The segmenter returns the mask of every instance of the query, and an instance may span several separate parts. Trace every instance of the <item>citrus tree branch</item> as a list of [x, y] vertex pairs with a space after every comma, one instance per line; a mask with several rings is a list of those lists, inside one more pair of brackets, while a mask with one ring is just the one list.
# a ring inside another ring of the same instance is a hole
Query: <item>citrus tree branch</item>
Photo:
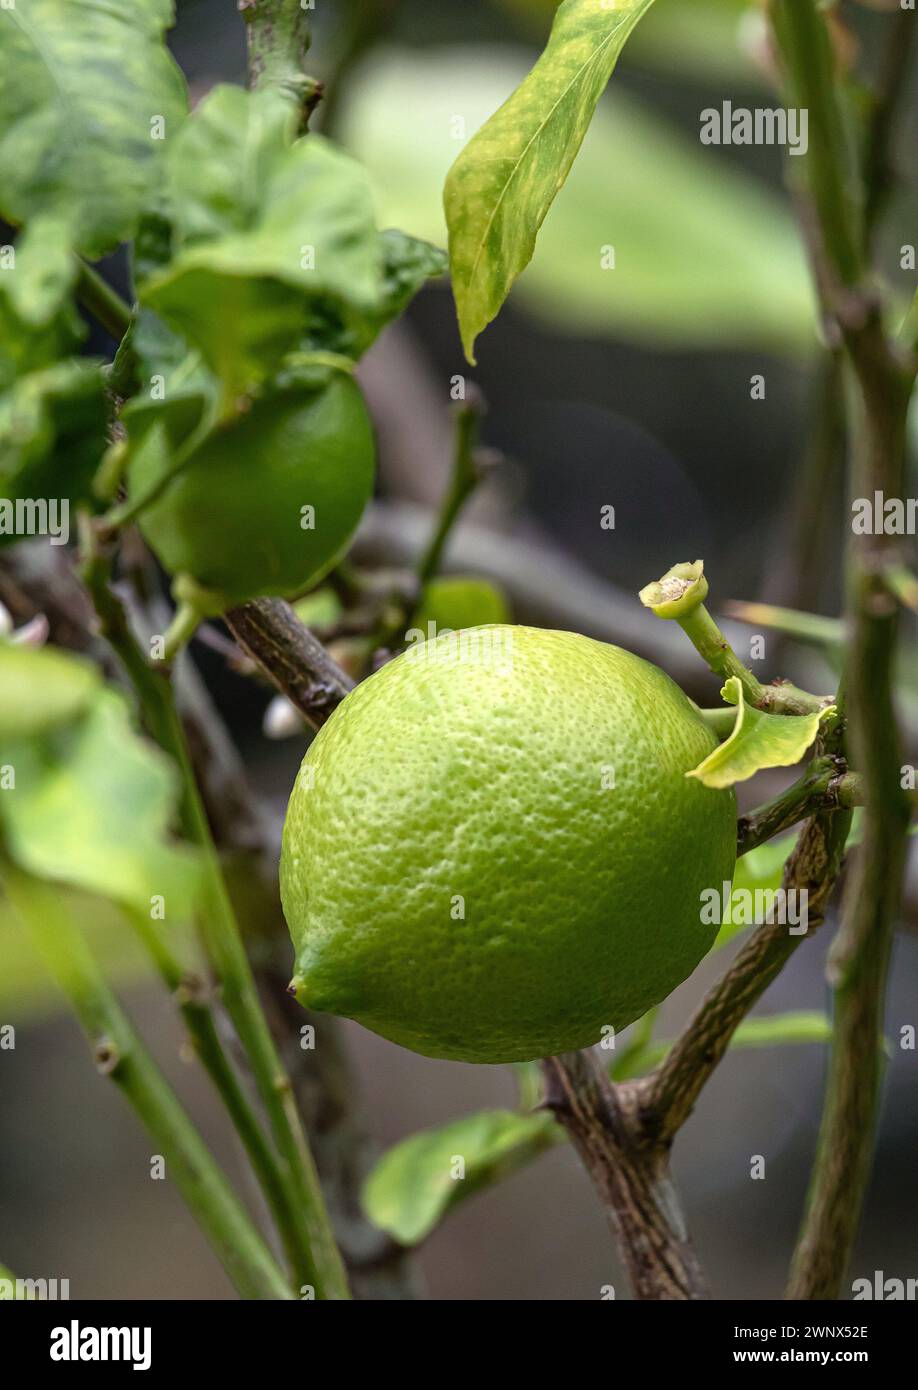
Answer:
[[[655, 1142], [669, 1142], [690, 1115], [703, 1088], [726, 1051], [735, 1030], [775, 978], [805, 937], [791, 934], [787, 924], [767, 922], [756, 929], [700, 1007], [659, 1068], [641, 1083], [642, 1113], [645, 1130]], [[782, 888], [807, 893], [807, 935], [821, 924], [842, 862], [844, 845], [850, 826], [850, 813], [825, 811], [809, 819], [783, 871]]]
[[182, 967], [155, 924], [141, 912], [130, 912], [130, 919], [162, 980], [172, 996], [184, 1022], [193, 1049], [212, 1081], [249, 1159], [293, 1267], [299, 1257], [295, 1240], [291, 1241], [290, 1214], [282, 1174], [274, 1154], [222, 1045], [212, 1011], [206, 982]]
[[596, 1189], [614, 1237], [621, 1249], [636, 1298], [658, 1300], [696, 1300], [708, 1297], [705, 1280], [687, 1232], [669, 1172], [667, 1148], [642, 1142], [636, 1087], [625, 1083], [613, 1086], [593, 1052], [583, 1051], [545, 1059], [542, 1064], [546, 1090], [545, 1103], [568, 1133]]
[[864, 180], [866, 195], [864, 214], [865, 230], [868, 238], [879, 221], [895, 183], [895, 173], [891, 156], [891, 147], [912, 57], [915, 31], [914, 12], [903, 7], [889, 19], [887, 36], [876, 87], [871, 97], [864, 162]]
[[737, 855], [742, 855], [782, 833], [819, 810], [851, 809], [863, 801], [863, 780], [856, 774], [847, 772], [843, 758], [825, 756], [813, 759], [800, 779], [771, 801], [739, 817], [737, 831]]
[[286, 696], [312, 727], [321, 728], [355, 683], [328, 654], [322, 644], [299, 620], [289, 604], [280, 599], [257, 599], [229, 611], [224, 618], [240, 646], [281, 693]]
[[[885, 533], [881, 518], [871, 534], [854, 534], [850, 549], [847, 615], [851, 640], [846, 656], [844, 685], [852, 757], [862, 776], [866, 803], [863, 845], [844, 898], [841, 928], [830, 955], [830, 978], [835, 990], [835, 1021], [825, 1102], [804, 1220], [793, 1259], [788, 1294], [791, 1298], [837, 1298], [855, 1240], [872, 1160], [882, 1060], [881, 1037], [892, 936], [902, 892], [909, 807], [900, 785], [901, 747], [893, 696], [898, 609], [883, 574], [896, 560], [896, 540]], [[857, 386], [860, 421], [852, 456], [851, 495], [902, 500], [905, 485], [906, 423], [916, 364], [887, 339], [882, 308], [862, 256], [867, 237], [851, 229], [844, 153], [837, 137], [843, 121], [832, 77], [832, 53], [824, 21], [813, 0], [772, 0], [771, 14], [789, 100], [810, 111], [812, 136], [806, 167], [807, 228], [825, 317], [844, 344]]]

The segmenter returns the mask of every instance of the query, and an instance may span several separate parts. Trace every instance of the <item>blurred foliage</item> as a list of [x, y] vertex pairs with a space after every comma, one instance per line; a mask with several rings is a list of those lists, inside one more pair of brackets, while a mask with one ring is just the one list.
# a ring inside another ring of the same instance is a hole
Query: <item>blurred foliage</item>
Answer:
[[0, 824], [5, 852], [26, 872], [103, 895], [151, 915], [152, 898], [161, 897], [170, 921], [189, 917], [198, 887], [198, 863], [190, 850], [173, 843], [167, 833], [177, 793], [177, 774], [162, 751], [134, 733], [125, 697], [88, 676], [84, 662], [52, 649], [36, 650], [4, 644], [0, 644], [0, 686], [5, 692], [0, 714], [4, 777], [16, 779], [0, 795]]
[[[65, 496], [70, 502], [90, 501], [93, 477], [106, 442], [107, 415], [101, 366], [89, 359], [74, 357], [84, 333], [70, 298], [77, 268], [70, 249], [67, 225], [53, 216], [38, 216], [17, 239], [11, 261], [0, 276], [0, 493], [9, 500]], [[0, 544], [13, 539], [12, 528], [0, 536]]]
[[28, 5], [0, 7], [0, 34], [5, 79], [0, 91], [0, 204], [4, 216], [15, 224], [51, 213], [67, 226], [71, 246], [95, 259], [132, 235], [138, 214], [158, 180], [161, 155], [186, 114], [185, 80], [161, 40], [173, 17], [172, 0], [109, 0], [104, 4], [83, 4], [70, 0], [28, 0]]
[[[66, 1007], [66, 1001], [50, 983], [47, 969], [13, 911], [0, 895], [0, 1018], [15, 1025], [32, 1024], [59, 1013]], [[114, 986], [133, 985], [153, 977], [153, 968], [139, 938], [118, 907], [103, 899], [65, 888], [61, 894], [76, 923], [84, 933], [96, 959], [104, 964], [106, 976]]]
[[[741, 81], [750, 85], [759, 85], [762, 81], [761, 69], [753, 61], [748, 43], [742, 41], [744, 34], [749, 35], [757, 18], [756, 7], [747, 0], [691, 0], [657, 0], [629, 43], [629, 59], [670, 72], [677, 71], [699, 79], [720, 81]], [[497, 6], [512, 13], [538, 38], [544, 37], [559, 0], [493, 0]]]
[[[556, 329], [573, 333], [605, 333], [658, 345], [754, 346], [799, 353], [814, 344], [814, 302], [805, 259], [787, 202], [732, 164], [666, 122], [614, 85], [603, 97], [566, 184], [545, 221], [532, 262], [518, 282], [514, 298]], [[393, 48], [376, 51], [352, 84], [340, 124], [341, 139], [367, 166], [375, 185], [381, 224], [396, 223], [439, 245], [447, 237], [439, 192], [457, 152], [455, 121], [461, 116], [466, 139], [504, 102], [526, 72], [526, 58], [513, 48], [470, 46], [418, 51]], [[603, 248], [614, 247], [615, 269], [602, 269]]]

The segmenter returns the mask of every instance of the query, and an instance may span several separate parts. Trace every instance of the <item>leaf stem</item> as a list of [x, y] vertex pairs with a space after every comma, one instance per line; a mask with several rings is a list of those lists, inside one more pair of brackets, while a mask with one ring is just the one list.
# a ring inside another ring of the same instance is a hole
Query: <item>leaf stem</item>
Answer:
[[165, 1159], [170, 1172], [241, 1296], [252, 1299], [291, 1299], [291, 1291], [283, 1275], [162, 1074], [154, 1064], [98, 968], [82, 935], [54, 890], [4, 860], [3, 873], [6, 893], [52, 975], [70, 1002], [92, 1047], [97, 1069], [114, 1080], [137, 1113]]
[[834, 651], [838, 650], [844, 642], [844, 623], [840, 620], [764, 603], [740, 601], [728, 601], [721, 606], [725, 617], [753, 626], [762, 627]]
[[130, 326], [132, 318], [132, 308], [93, 267], [81, 258], [77, 257], [78, 271], [76, 285], [77, 298], [117, 343], [122, 339]]

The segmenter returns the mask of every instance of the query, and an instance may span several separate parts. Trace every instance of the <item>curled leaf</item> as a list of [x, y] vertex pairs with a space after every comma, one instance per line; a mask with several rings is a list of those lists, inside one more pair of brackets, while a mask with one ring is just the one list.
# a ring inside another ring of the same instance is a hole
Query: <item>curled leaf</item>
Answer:
[[806, 715], [777, 715], [761, 712], [746, 703], [740, 681], [735, 677], [730, 677], [722, 690], [723, 699], [739, 708], [735, 725], [729, 738], [721, 744], [697, 767], [686, 774], [713, 788], [726, 788], [751, 777], [764, 768], [790, 766], [800, 761], [815, 739], [822, 721], [836, 710], [834, 706]]

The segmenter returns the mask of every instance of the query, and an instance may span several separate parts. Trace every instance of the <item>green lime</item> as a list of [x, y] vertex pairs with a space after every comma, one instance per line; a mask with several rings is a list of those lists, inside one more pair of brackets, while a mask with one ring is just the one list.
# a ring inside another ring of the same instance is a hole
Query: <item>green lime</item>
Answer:
[[428, 623], [434, 623], [434, 632], [447, 629], [458, 630], [475, 626], [506, 623], [511, 619], [504, 593], [489, 581], [474, 577], [451, 576], [433, 579], [425, 586], [421, 603], [411, 625], [428, 637]]
[[634, 1021], [687, 977], [710, 947], [717, 929], [702, 921], [702, 891], [731, 879], [735, 859], [736, 813], [733, 791], [714, 791], [684, 775], [712, 751], [716, 741], [681, 690], [658, 668], [623, 650], [571, 633], [495, 625], [449, 634], [411, 648], [355, 689], [317, 736], [301, 766], [288, 808], [281, 861], [281, 898], [296, 949], [295, 990], [303, 1005], [356, 1019], [382, 1036], [429, 1056], [493, 1063], [529, 1059], [590, 1045]]
[[[300, 390], [256, 403], [246, 415], [208, 436], [157, 500], [142, 511], [139, 527], [162, 563], [174, 575], [187, 575], [203, 588], [225, 596], [227, 606], [259, 596], [296, 594], [327, 571], [344, 550], [373, 491], [374, 449], [372, 429], [360, 391], [350, 376], [338, 375], [320, 390]], [[142, 492], [153, 480], [146, 471], [159, 466], [155, 450], [138, 449], [129, 472], [131, 491]]]

